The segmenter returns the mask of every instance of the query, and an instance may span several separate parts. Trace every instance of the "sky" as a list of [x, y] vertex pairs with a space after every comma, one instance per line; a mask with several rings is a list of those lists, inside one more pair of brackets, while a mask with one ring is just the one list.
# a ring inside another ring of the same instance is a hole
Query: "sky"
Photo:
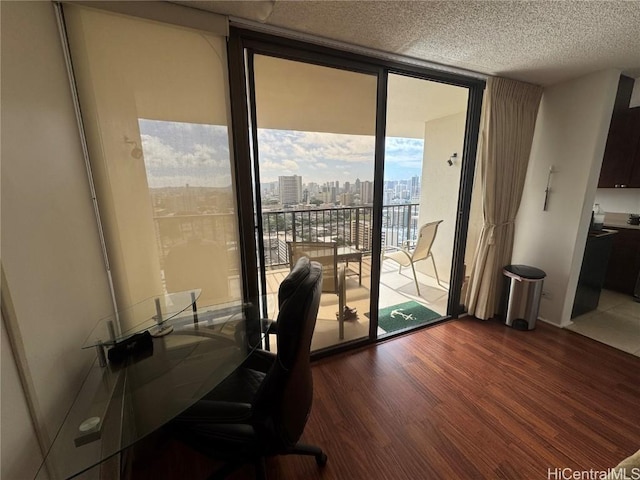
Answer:
[[[361, 181], [373, 180], [374, 156], [374, 136], [259, 129], [258, 136], [261, 183], [276, 181], [279, 175], [301, 175], [304, 183], [315, 182], [321, 184], [328, 181], [353, 182], [358, 177]], [[151, 188], [189, 185], [194, 186], [227, 187], [231, 185], [231, 178], [227, 126], [220, 126], [139, 119], [139, 124], [148, 182]], [[397, 180], [408, 179], [415, 175], [420, 175], [423, 155], [423, 139], [386, 138], [385, 169], [385, 180]]]
[[[278, 175], [302, 175], [304, 184], [312, 181], [321, 184], [328, 181], [352, 182], [356, 179], [373, 181], [375, 139], [373, 136], [310, 132], [273, 130], [262, 129], [258, 132], [260, 167], [260, 181], [264, 183], [277, 180]], [[385, 154], [385, 180], [396, 180], [407, 179], [415, 175], [420, 175], [423, 156], [423, 139], [387, 138]]]

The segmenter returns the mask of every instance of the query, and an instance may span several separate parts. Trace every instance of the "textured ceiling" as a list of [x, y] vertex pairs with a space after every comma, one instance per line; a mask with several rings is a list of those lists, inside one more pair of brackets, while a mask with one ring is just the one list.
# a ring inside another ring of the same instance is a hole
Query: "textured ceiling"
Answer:
[[619, 1], [406, 1], [275, 1], [181, 1], [177, 3], [321, 37], [492, 75], [500, 75], [538, 84], [547, 85], [606, 68], [616, 68], [633, 77], [640, 77], [640, 0]]

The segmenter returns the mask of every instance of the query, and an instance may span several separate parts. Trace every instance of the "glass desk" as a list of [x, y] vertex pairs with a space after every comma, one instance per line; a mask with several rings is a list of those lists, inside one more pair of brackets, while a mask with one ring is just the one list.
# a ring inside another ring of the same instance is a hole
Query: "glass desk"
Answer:
[[[189, 294], [188, 305], [161, 323], [174, 329], [169, 334], [153, 338], [153, 350], [143, 358], [130, 359], [121, 365], [108, 364], [102, 368], [96, 360], [87, 375], [35, 478], [38, 480], [72, 478], [86, 472], [89, 477], [117, 478], [119, 467], [119, 453], [167, 423], [200, 399], [237, 368], [261, 342], [261, 334], [250, 336], [254, 341], [248, 341], [246, 315], [249, 306], [240, 302], [190, 311], [191, 303]], [[118, 337], [141, 331], [159, 322], [145, 320]], [[105, 345], [101, 338], [90, 337], [83, 347]], [[102, 333], [104, 325], [99, 325], [95, 328]], [[100, 468], [91, 469], [100, 463]], [[105, 468], [112, 472], [105, 474]]]

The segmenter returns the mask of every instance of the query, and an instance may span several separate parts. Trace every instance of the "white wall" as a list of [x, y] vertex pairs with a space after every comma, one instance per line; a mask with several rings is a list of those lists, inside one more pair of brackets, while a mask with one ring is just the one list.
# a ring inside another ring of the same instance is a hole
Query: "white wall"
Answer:
[[[450, 279], [452, 256], [454, 241], [457, 206], [459, 189], [466, 117], [466, 111], [462, 111], [456, 114], [433, 120], [425, 123], [425, 135], [419, 220], [418, 225], [437, 220], [444, 220], [439, 226], [438, 231], [432, 250], [440, 279], [448, 283]], [[431, 262], [419, 262], [416, 267], [421, 271], [433, 277], [433, 270]], [[448, 165], [447, 161], [453, 153], [457, 153], [457, 159], [452, 166]]]
[[640, 214], [640, 189], [636, 188], [632, 189], [620, 189], [602, 188], [597, 190], [594, 203], [599, 203], [605, 212], [616, 213], [633, 213]]
[[[550, 294], [542, 299], [539, 317], [563, 327], [569, 323], [579, 273], [594, 199], [620, 72], [615, 70], [606, 70], [548, 87], [544, 92], [538, 117], [521, 205], [516, 221], [516, 231], [512, 261], [539, 267], [547, 273], [544, 290]], [[543, 211], [544, 195], [550, 165], [557, 171], [553, 175], [548, 211]]]
[[22, 478], [33, 478], [42, 459], [33, 424], [26, 403], [26, 399], [20, 381], [17, 368], [3, 321], [0, 322], [1, 338], [0, 352], [1, 356], [1, 439], [0, 478], [8, 480]]
[[[99, 317], [111, 312], [110, 297], [71, 97], [52, 2], [10, 2], [2, 1], [1, 5], [2, 141], [1, 215], [2, 223], [2, 262], [7, 281], [3, 286], [3, 297], [9, 292], [13, 301], [12, 318], [4, 318], [8, 328], [21, 337], [21, 348], [26, 360], [25, 369], [38, 411], [33, 414], [43, 421], [35, 426], [52, 438], [73, 398], [93, 353], [81, 350], [80, 346]], [[5, 452], [28, 451], [33, 448], [33, 431], [28, 422], [16, 421], [2, 423], [3, 473]], [[2, 413], [14, 411], [24, 419], [25, 406], [10, 363], [2, 363]], [[31, 478], [32, 464], [11, 464], [14, 478]], [[5, 389], [5, 373], [10, 380]], [[3, 342], [3, 361], [6, 354]]]

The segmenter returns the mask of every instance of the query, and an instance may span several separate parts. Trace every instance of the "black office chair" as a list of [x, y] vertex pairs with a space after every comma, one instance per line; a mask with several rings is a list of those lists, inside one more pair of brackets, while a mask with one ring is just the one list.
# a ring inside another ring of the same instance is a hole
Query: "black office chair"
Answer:
[[290, 454], [313, 455], [319, 467], [326, 465], [327, 457], [319, 447], [298, 443], [310, 413], [313, 394], [312, 375], [310, 365], [310, 346], [318, 311], [322, 286], [322, 265], [303, 256], [279, 287], [280, 311], [278, 317], [277, 354], [258, 350], [240, 368], [200, 401], [171, 423], [170, 427], [175, 437], [211, 458], [226, 461], [225, 465], [211, 475], [209, 479], [222, 479], [244, 464], [253, 463], [256, 469], [256, 478], [265, 479], [264, 459], [269, 456]]

